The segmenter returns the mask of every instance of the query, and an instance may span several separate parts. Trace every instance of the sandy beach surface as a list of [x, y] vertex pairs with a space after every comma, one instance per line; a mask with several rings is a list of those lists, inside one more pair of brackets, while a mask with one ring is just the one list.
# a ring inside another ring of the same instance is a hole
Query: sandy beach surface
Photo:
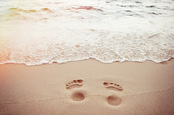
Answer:
[[131, 62], [117, 62], [110, 64], [104, 64], [95, 60], [91, 59], [90, 60], [71, 62], [63, 64], [48, 64], [37, 66], [27, 66], [19, 64], [8, 64], [0, 65], [0, 114], [3, 115], [173, 115], [174, 113], [174, 59], [158, 64], [151, 61], [141, 62], [143, 63]]

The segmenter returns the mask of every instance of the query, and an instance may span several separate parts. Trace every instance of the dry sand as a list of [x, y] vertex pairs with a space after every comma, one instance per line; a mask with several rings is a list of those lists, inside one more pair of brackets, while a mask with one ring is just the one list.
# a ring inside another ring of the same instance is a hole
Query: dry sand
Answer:
[[151, 61], [147, 61], [142, 63], [132, 62], [122, 62], [124, 63], [117, 62], [110, 64], [104, 64], [92, 59], [83, 61], [65, 63], [65, 64], [49, 64], [37, 66], [30, 66], [11, 64], [0, 65], [0, 114], [3, 115], [174, 115], [174, 59], [164, 63], [158, 64]]

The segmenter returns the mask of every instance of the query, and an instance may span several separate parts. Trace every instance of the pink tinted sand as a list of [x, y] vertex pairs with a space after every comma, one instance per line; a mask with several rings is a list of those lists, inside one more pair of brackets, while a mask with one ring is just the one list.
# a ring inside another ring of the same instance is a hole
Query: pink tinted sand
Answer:
[[163, 63], [157, 64], [151, 61], [147, 61], [142, 63], [132, 62], [122, 62], [124, 63], [117, 62], [110, 64], [104, 64], [94, 60], [89, 60], [65, 63], [65, 64], [49, 64], [37, 66], [27, 66], [19, 64], [8, 64], [0, 65], [0, 114], [7, 114], [22, 115], [26, 114], [31, 115], [38, 115], [42, 114], [51, 115], [99, 115], [162, 115], [170, 115], [174, 114], [173, 106], [174, 108], [174, 59]]

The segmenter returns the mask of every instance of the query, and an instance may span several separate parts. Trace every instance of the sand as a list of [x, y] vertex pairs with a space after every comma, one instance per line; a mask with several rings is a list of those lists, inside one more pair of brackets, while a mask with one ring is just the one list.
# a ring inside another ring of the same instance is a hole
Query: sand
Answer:
[[104, 64], [95, 60], [90, 59], [90, 60], [71, 62], [63, 64], [48, 64], [37, 66], [27, 66], [20, 64], [8, 64], [0, 65], [0, 114], [3, 115], [173, 115], [174, 113], [174, 65], [174, 59], [163, 63], [157, 64], [151, 61], [141, 62], [143, 63], [131, 62], [117, 62], [110, 64]]

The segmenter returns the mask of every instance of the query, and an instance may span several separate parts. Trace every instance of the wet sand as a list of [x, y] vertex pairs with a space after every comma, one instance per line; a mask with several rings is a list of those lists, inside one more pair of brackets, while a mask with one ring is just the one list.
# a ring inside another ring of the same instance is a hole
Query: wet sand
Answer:
[[117, 62], [110, 64], [104, 64], [95, 60], [88, 60], [73, 62], [62, 64], [48, 64], [37, 66], [27, 66], [20, 64], [8, 64], [0, 65], [0, 115], [37, 115], [41, 114], [48, 115], [118, 115], [170, 115], [174, 114], [174, 109], [173, 111], [174, 103], [174, 59], [163, 63], [157, 64], [151, 61], [147, 61], [142, 63], [132, 62]]

